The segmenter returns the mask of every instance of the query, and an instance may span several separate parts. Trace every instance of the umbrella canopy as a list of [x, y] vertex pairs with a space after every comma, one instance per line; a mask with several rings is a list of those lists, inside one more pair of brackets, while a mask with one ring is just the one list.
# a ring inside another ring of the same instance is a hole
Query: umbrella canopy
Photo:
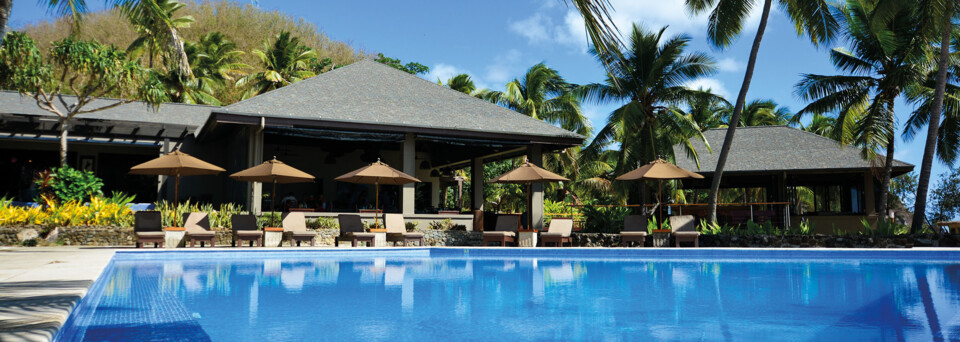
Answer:
[[176, 150], [157, 158], [132, 167], [130, 171], [130, 174], [147, 175], [186, 176], [199, 175], [208, 175], [220, 173], [225, 171], [225, 169], [201, 160], [179, 150]]
[[349, 183], [368, 184], [380, 184], [401, 185], [409, 183], [420, 182], [420, 180], [397, 170], [378, 160], [378, 161], [358, 169], [335, 178], [335, 180]]
[[157, 158], [132, 167], [130, 171], [131, 174], [146, 175], [163, 175], [175, 177], [175, 189], [174, 204], [177, 204], [178, 196], [179, 180], [181, 176], [208, 175], [218, 174], [225, 171], [225, 169], [198, 159], [177, 149], [171, 152]]
[[616, 178], [616, 180], [626, 181], [631, 180], [658, 180], [658, 203], [657, 207], [659, 219], [659, 223], [661, 230], [663, 227], [662, 206], [660, 206], [662, 193], [662, 181], [676, 179], [703, 179], [703, 176], [672, 164], [662, 159], [659, 159], [626, 173]]
[[569, 179], [546, 170], [529, 162], [524, 162], [520, 166], [501, 175], [487, 182], [490, 183], [506, 183], [521, 184], [545, 182], [569, 181]]
[[699, 179], [703, 179], [704, 177], [694, 172], [682, 168], [672, 164], [662, 159], [658, 159], [631, 171], [626, 173], [616, 178], [616, 180], [629, 180], [652, 179], [660, 180], [671, 179], [684, 179], [688, 178]]
[[[262, 163], [261, 164], [230, 175], [231, 179], [241, 181], [271, 183], [273, 184], [271, 199], [271, 212], [275, 209], [276, 190], [276, 184], [281, 183], [294, 183], [311, 182], [316, 178], [309, 174], [292, 167], [278, 160], [274, 157], [273, 159]], [[274, 225], [273, 219], [273, 215], [271, 215], [271, 225]]]
[[335, 180], [343, 182], [363, 184], [375, 184], [375, 191], [376, 197], [374, 217], [374, 226], [377, 226], [379, 202], [379, 184], [401, 185], [411, 183], [420, 182], [420, 180], [395, 169], [382, 162], [378, 159], [376, 162], [335, 178]]
[[[527, 203], [531, 203], [530, 196], [530, 183], [569, 181], [569, 179], [546, 170], [527, 161], [526, 161], [516, 168], [505, 173], [487, 182], [490, 183], [526, 184], [527, 184]], [[532, 230], [532, 210], [528, 209], [528, 228]]]
[[276, 183], [284, 184], [289, 183], [312, 182], [316, 177], [292, 167], [274, 158], [261, 164], [230, 175], [230, 178], [235, 180], [253, 182]]

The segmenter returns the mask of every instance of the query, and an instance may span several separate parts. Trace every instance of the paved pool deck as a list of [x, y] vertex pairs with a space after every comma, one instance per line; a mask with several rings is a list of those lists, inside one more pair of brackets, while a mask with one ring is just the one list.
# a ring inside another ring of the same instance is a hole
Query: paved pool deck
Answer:
[[[80, 299], [85, 295], [88, 289], [99, 276], [117, 251], [167, 252], [184, 250], [120, 247], [0, 247], [0, 341], [48, 341], [56, 334]], [[912, 248], [901, 251], [960, 251], [960, 248]], [[888, 249], [847, 249], [825, 248], [804, 248], [796, 250], [812, 251], [821, 250], [845, 250], [856, 251], [877, 250], [892, 251]], [[237, 248], [219, 247], [215, 248], [194, 248], [189, 251], [237, 251]], [[290, 246], [277, 248], [242, 248], [243, 251], [291, 250]], [[335, 247], [298, 247], [297, 250], [329, 250]], [[789, 250], [782, 248], [744, 248], [752, 250]], [[458, 249], [464, 247], [430, 247]], [[732, 248], [715, 248], [720, 250], [736, 250]], [[606, 248], [580, 248], [585, 249], [610, 249]], [[507, 247], [504, 249], [516, 249], [516, 247]], [[491, 249], [502, 247], [485, 247]], [[360, 246], [358, 250], [366, 249]], [[714, 248], [700, 248], [704, 250]]]

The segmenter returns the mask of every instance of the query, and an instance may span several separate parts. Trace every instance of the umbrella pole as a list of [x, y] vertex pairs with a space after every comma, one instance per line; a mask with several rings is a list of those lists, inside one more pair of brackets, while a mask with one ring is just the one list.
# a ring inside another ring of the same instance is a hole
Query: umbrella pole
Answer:
[[174, 203], [174, 207], [176, 207], [178, 203], [178, 192], [179, 182], [180, 176], [178, 172], [175, 177], [175, 190]]
[[527, 229], [531, 229], [532, 231], [532, 202], [530, 190], [531, 188], [531, 183], [527, 182], [527, 200], [528, 220], [528, 224]]
[[272, 191], [271, 200], [271, 226], [274, 226], [275, 222], [274, 221], [275, 199], [276, 195], [276, 187], [277, 181], [275, 176], [274, 178]]
[[375, 218], [373, 228], [376, 229], [378, 228], [377, 219], [378, 219], [379, 205], [379, 184], [377, 181], [375, 184], [375, 209], [374, 207]]
[[663, 204], [662, 203], [662, 180], [658, 180], [658, 205], [659, 221], [660, 219], [659, 225], [661, 230], [663, 229], [662, 208]]

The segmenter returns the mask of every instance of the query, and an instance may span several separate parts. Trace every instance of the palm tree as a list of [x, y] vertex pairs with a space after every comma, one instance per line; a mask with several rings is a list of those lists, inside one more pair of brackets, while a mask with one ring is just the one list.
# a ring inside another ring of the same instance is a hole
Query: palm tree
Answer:
[[146, 50], [148, 55], [148, 67], [153, 69], [155, 56], [161, 56], [174, 67], [178, 69], [178, 73], [188, 77], [192, 77], [188, 56], [184, 47], [184, 42], [179, 33], [179, 29], [189, 27], [195, 20], [190, 16], [185, 16], [174, 18], [174, 13], [186, 5], [176, 0], [155, 0], [133, 1], [118, 1], [121, 12], [125, 14], [139, 35], [128, 47], [127, 51], [131, 58], [136, 59]]
[[556, 70], [548, 67], [543, 62], [530, 67], [521, 79], [515, 79], [507, 83], [504, 91], [484, 91], [480, 96], [488, 101], [499, 104], [533, 118], [557, 125], [567, 130], [586, 135], [590, 132], [589, 120], [581, 113], [580, 104], [581, 97], [577, 91], [578, 87], [565, 81]]
[[438, 84], [447, 86], [447, 87], [465, 94], [469, 95], [473, 95], [476, 93], [477, 89], [475, 84], [469, 75], [465, 74], [459, 74], [454, 76], [447, 80], [446, 85], [442, 81], [438, 79]]
[[[708, 39], [715, 47], [724, 48], [730, 46], [743, 29], [743, 25], [759, 0], [686, 0], [686, 5], [689, 10], [696, 14], [712, 10], [709, 17], [708, 30]], [[808, 36], [816, 46], [831, 40], [837, 25], [835, 20], [830, 14], [829, 0], [777, 0], [781, 7], [790, 17], [799, 34]], [[754, 71], [760, 44], [766, 28], [773, 0], [763, 0], [760, 22], [751, 49], [743, 81], [731, 117], [731, 122], [739, 122]], [[712, 181], [708, 204], [708, 219], [711, 224], [716, 222], [717, 197], [723, 172], [735, 134], [737, 125], [730, 125], [720, 152]]]
[[[895, 129], [894, 102], [903, 92], [906, 87], [923, 80], [926, 59], [924, 38], [916, 32], [916, 10], [912, 5], [904, 3], [895, 8], [879, 8], [864, 0], [849, 0], [846, 5], [838, 8], [837, 15], [842, 22], [847, 39], [853, 51], [842, 48], [834, 48], [830, 54], [834, 67], [848, 74], [831, 76], [805, 74], [796, 86], [797, 92], [803, 99], [811, 102], [797, 114], [834, 112], [838, 113], [833, 134], [841, 143], [853, 143], [860, 147], [868, 158], [876, 159], [876, 151], [885, 147], [886, 153], [881, 173], [880, 198], [887, 198], [895, 148]], [[881, 217], [886, 217], [887, 201], [879, 201]]]
[[[960, 87], [955, 83], [958, 78], [955, 72], [951, 71], [947, 77], [950, 81], [945, 86], [945, 94], [942, 106], [942, 120], [938, 127], [935, 144], [936, 148], [935, 155], [940, 161], [951, 167], [957, 162], [960, 151]], [[910, 102], [918, 105], [905, 124], [903, 135], [905, 141], [912, 141], [919, 134], [922, 127], [927, 124], [931, 116], [930, 108], [935, 104], [935, 89], [937, 82], [937, 74], [934, 70], [928, 77], [926, 83], [915, 85], [907, 88], [906, 96]], [[916, 213], [924, 213], [917, 208]], [[920, 201], [919, 196], [915, 200]]]
[[221, 87], [225, 86], [227, 81], [232, 81], [235, 77], [243, 74], [245, 70], [251, 67], [241, 62], [241, 56], [245, 53], [238, 48], [236, 43], [228, 39], [223, 33], [214, 31], [204, 34], [197, 43], [189, 42], [184, 46], [187, 53], [196, 57], [190, 61], [194, 75], [199, 81], [202, 86]]
[[731, 106], [729, 102], [723, 98], [715, 94], [709, 89], [701, 89], [689, 99], [686, 102], [688, 116], [700, 127], [701, 131], [705, 131], [709, 129], [721, 128], [728, 127], [723, 119], [723, 113], [727, 113], [731, 111]]
[[259, 57], [263, 71], [252, 73], [236, 81], [236, 87], [251, 87], [248, 91], [243, 94], [244, 99], [300, 81], [315, 75], [310, 68], [310, 61], [316, 58], [316, 51], [300, 43], [299, 38], [291, 36], [290, 32], [281, 31], [272, 44], [265, 42], [262, 50], [253, 49], [253, 54]]
[[836, 124], [836, 119], [832, 117], [819, 113], [814, 113], [810, 123], [806, 125], [801, 125], [801, 129], [805, 131], [826, 137], [834, 138], [833, 130]]
[[692, 80], [712, 74], [715, 70], [714, 59], [700, 52], [684, 53], [691, 39], [683, 34], [666, 39], [662, 36], [666, 28], [650, 32], [635, 23], [624, 51], [606, 53], [592, 50], [596, 58], [609, 67], [605, 83], [584, 85], [587, 98], [602, 103], [618, 103], [623, 104], [610, 114], [607, 123], [584, 150], [580, 160], [598, 160], [605, 148], [618, 144], [614, 174], [620, 174], [661, 157], [674, 161], [673, 146], [684, 145], [687, 155], [696, 159], [696, 152], [690, 143], [690, 139], [698, 139], [706, 143], [698, 125], [685, 113], [679, 110], [677, 106], [708, 94], [687, 88], [685, 84]]
[[[772, 100], [754, 100], [746, 105], [740, 117], [739, 123], [739, 127], [759, 126], [784, 125], [790, 121], [793, 115], [790, 112], [788, 108], [780, 106]], [[729, 128], [729, 115], [727, 116], [727, 124]], [[730, 114], [727, 112], [724, 114]]]
[[914, 214], [910, 230], [914, 232], [921, 230], [926, 207], [928, 190], [934, 152], [943, 149], [937, 147], [938, 142], [944, 142], [938, 137], [942, 135], [940, 125], [940, 116], [943, 111], [946, 90], [948, 63], [950, 57], [951, 33], [953, 29], [952, 20], [955, 15], [955, 0], [934, 0], [924, 1], [917, 5], [924, 11], [921, 18], [930, 18], [933, 23], [940, 19], [939, 26], [928, 25], [940, 33], [940, 48], [933, 97], [929, 107], [928, 128], [915, 197], [915, 203], [914, 212], [919, 214]]

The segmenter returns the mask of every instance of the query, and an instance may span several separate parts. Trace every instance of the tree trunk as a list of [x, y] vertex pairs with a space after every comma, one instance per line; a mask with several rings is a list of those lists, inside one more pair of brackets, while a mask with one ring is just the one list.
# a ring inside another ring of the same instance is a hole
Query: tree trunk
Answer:
[[[895, 149], [895, 144], [896, 136], [892, 133], [887, 143], [885, 160], [884, 161], [884, 168], [881, 177], [880, 193], [879, 198], [880, 204], [880, 208], [879, 212], [881, 220], [885, 220], [888, 218], [889, 202], [889, 189], [891, 181], [891, 176], [894, 158], [893, 157]], [[892, 111], [893, 105], [891, 100], [890, 107]]]
[[928, 124], [928, 129], [917, 186], [911, 228], [911, 232], [916, 232], [921, 229], [925, 216], [928, 188], [932, 170], [932, 164], [937, 145], [937, 139], [939, 131], [940, 118], [944, 100], [950, 49], [950, 42], [952, 25], [951, 20], [953, 13], [953, 0], [947, 0], [941, 30], [941, 38], [940, 57], [936, 79], [936, 86]]
[[59, 154], [60, 160], [59, 160], [61, 168], [68, 166], [67, 163], [67, 143], [69, 127], [67, 118], [60, 118], [60, 145]]
[[708, 200], [708, 219], [710, 223], [716, 223], [717, 219], [717, 202], [723, 170], [730, 151], [731, 147], [744, 105], [747, 94], [752, 78], [760, 45], [767, 23], [772, 3], [772, 0], [765, 0], [759, 25], [751, 50], [743, 82], [732, 114], [729, 121], [731, 123], [726, 131], [725, 139], [718, 157], [718, 160], [714, 174]]
[[13, 0], [0, 0], [0, 45], [2, 45], [4, 37], [6, 33], [6, 29], [12, 10], [12, 6]]

